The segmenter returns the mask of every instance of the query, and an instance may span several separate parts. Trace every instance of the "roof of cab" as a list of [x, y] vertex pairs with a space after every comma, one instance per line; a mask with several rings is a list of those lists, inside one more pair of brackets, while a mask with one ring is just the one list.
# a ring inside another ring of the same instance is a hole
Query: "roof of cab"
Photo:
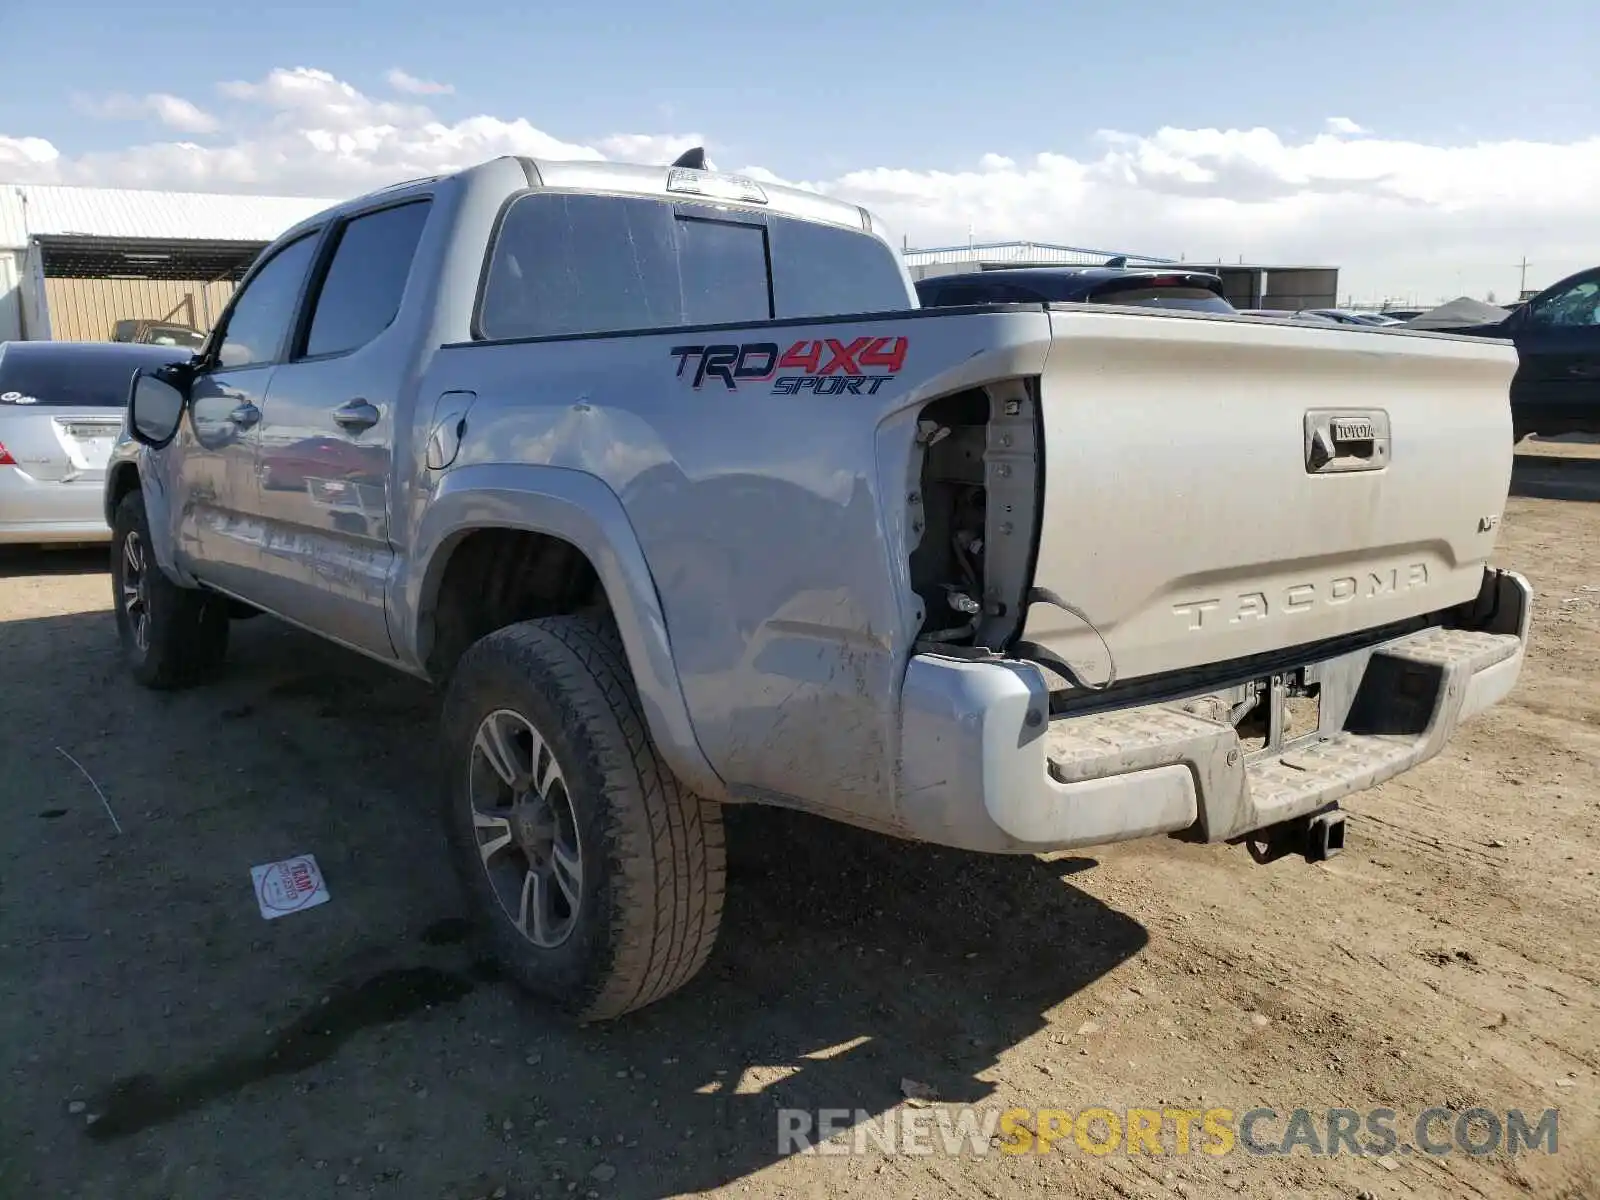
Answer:
[[[669, 165], [647, 165], [602, 161], [529, 159], [542, 188], [651, 196], [694, 202], [698, 196], [668, 190]], [[719, 199], [702, 201], [777, 213], [806, 220], [821, 221], [859, 229], [870, 228], [867, 211], [854, 204], [802, 188], [785, 185], [766, 178], [753, 178], [709, 169], [707, 175], [738, 178], [759, 188], [766, 198], [766, 204]]]
[[[517, 162], [530, 187], [567, 191], [649, 196], [730, 206], [867, 230], [872, 229], [870, 215], [862, 207], [808, 190], [759, 179], [739, 178], [758, 187], [767, 199], [765, 204], [718, 198], [712, 199], [667, 190], [670, 165], [644, 165], [595, 160], [552, 160], [503, 155], [447, 175], [412, 180], [371, 191], [326, 208], [306, 218], [281, 234], [280, 241], [315, 227], [344, 213], [369, 206], [376, 200], [402, 196], [407, 190], [423, 190], [442, 181], [461, 180], [491, 172], [509, 162]], [[723, 172], [709, 171], [711, 176], [728, 175]]]

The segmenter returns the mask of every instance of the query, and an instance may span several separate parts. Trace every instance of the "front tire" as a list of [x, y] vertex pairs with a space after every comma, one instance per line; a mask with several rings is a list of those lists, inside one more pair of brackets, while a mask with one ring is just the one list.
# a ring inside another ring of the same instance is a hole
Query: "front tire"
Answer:
[[456, 863], [494, 955], [521, 987], [583, 1021], [605, 1020], [648, 1005], [683, 986], [700, 970], [714, 945], [723, 906], [725, 862], [721, 807], [682, 788], [651, 742], [615, 628], [590, 617], [560, 616], [523, 622], [496, 631], [470, 647], [455, 670], [445, 701], [443, 723], [449, 830]]
[[124, 658], [137, 682], [151, 689], [170, 690], [198, 683], [214, 674], [225, 659], [229, 627], [226, 603], [220, 598], [196, 589], [182, 587], [166, 576], [155, 560], [142, 492], [135, 490], [123, 497], [115, 512], [111, 550], [111, 569], [114, 609]]

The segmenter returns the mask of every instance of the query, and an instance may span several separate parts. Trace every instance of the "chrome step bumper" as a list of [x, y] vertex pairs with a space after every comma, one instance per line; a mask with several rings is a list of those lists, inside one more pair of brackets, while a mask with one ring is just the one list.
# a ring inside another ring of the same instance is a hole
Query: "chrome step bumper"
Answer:
[[1019, 852], [1073, 848], [1162, 833], [1220, 842], [1315, 812], [1354, 792], [1374, 786], [1438, 754], [1460, 723], [1502, 699], [1516, 683], [1526, 646], [1531, 590], [1519, 574], [1491, 572], [1476, 613], [1480, 628], [1431, 628], [1307, 666], [1321, 687], [1320, 726], [1302, 739], [1251, 752], [1230, 722], [1208, 716], [1207, 696], [1043, 721], [1049, 698], [1037, 669], [1026, 663], [970, 663], [918, 655], [908, 671], [897, 813], [905, 836], [975, 849]]

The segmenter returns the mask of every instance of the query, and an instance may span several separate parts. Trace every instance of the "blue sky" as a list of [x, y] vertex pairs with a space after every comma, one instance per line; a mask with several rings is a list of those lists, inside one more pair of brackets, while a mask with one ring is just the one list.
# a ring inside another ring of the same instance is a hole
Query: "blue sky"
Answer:
[[1043, 149], [1080, 152], [1095, 129], [1269, 125], [1280, 132], [1315, 131], [1329, 114], [1346, 115], [1384, 135], [1425, 140], [1577, 136], [1600, 125], [1600, 15], [1592, 0], [1540, 0], [1532, 20], [1515, 5], [1342, 0], [1338, 3], [962, 3], [945, 0], [898, 6], [819, 0], [773, 9], [735, 2], [471, 3], [455, 6], [412, 0], [317, 5], [149, 2], [119, 11], [133, 19], [108, 21], [101, 5], [11, 0], [0, 8], [0, 33], [9, 47], [1, 125], [81, 150], [108, 148], [123, 131], [89, 122], [63, 103], [65, 86], [201, 95], [219, 78], [257, 78], [276, 66], [314, 65], [367, 89], [391, 66], [455, 84], [457, 94], [432, 102], [442, 116], [521, 113], [568, 139], [585, 140], [623, 129], [700, 129], [739, 158], [775, 160], [808, 179], [877, 164], [927, 168], [972, 161], [987, 151], [1020, 158]]
[[[816, 0], [775, 11], [733, 2], [493, 3], [197, 4], [150, 0], [109, 20], [101, 5], [0, 0], [0, 34], [9, 50], [0, 109], [0, 178], [327, 194], [358, 191], [395, 173], [460, 166], [459, 154], [544, 153], [547, 141], [617, 157], [617, 135], [704, 136], [719, 167], [764, 169], [880, 207], [916, 242], [1017, 235], [1201, 256], [1297, 257], [1348, 263], [1365, 288], [1503, 288], [1502, 263], [1528, 253], [1548, 272], [1600, 260], [1591, 214], [1600, 206], [1600, 19], [1592, 0], [1542, 0], [1521, 17], [1510, 4], [1344, 0], [1334, 3], [923, 3], [895, 6]], [[360, 99], [317, 107], [284, 97], [272, 74], [303, 67]], [[398, 92], [386, 76], [395, 68], [450, 90]], [[162, 122], [175, 96], [200, 115]]]

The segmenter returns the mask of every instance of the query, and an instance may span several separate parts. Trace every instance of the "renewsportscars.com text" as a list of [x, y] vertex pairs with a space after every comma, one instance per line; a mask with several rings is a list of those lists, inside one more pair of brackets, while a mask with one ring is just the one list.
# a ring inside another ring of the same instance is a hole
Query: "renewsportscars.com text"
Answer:
[[778, 1152], [838, 1155], [877, 1153], [915, 1155], [1017, 1155], [1062, 1152], [1103, 1156], [1115, 1153], [1154, 1155], [1354, 1156], [1467, 1155], [1557, 1153], [1559, 1111], [1428, 1108], [1408, 1118], [1389, 1108], [1277, 1109], [1092, 1107], [1075, 1110], [941, 1106], [932, 1108], [897, 1109], [877, 1115], [861, 1109], [779, 1109], [777, 1115]]

